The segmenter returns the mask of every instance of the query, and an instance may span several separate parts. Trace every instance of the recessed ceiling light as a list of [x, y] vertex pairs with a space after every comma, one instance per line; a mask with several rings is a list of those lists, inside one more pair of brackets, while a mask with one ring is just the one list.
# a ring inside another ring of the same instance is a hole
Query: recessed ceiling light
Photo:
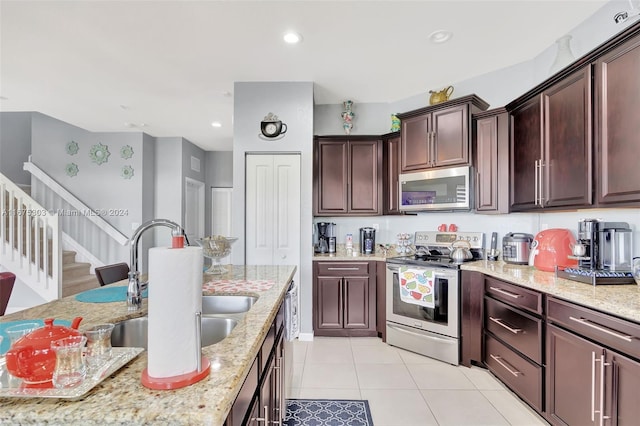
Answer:
[[293, 32], [289, 32], [285, 34], [283, 38], [286, 43], [291, 44], [296, 44], [302, 41], [302, 37], [299, 33]]
[[222, 125], [220, 122], [216, 121], [215, 121], [211, 123], [211, 126], [215, 128], [219, 128], [223, 126]]
[[453, 33], [449, 31], [443, 30], [438, 30], [433, 32], [432, 32], [428, 37], [431, 42], [436, 43], [443, 43], [451, 39], [453, 35]]

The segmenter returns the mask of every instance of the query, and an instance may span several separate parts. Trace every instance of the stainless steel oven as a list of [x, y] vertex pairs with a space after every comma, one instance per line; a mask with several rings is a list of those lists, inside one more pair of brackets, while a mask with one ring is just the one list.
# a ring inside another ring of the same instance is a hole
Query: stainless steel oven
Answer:
[[459, 361], [459, 270], [414, 266], [410, 267], [426, 272], [432, 270], [434, 279], [433, 288], [435, 308], [430, 308], [405, 302], [400, 297], [399, 269], [402, 265], [387, 263], [387, 306], [386, 310], [387, 324], [387, 343], [399, 347], [457, 365]]
[[[449, 256], [452, 243], [459, 240], [468, 241], [475, 261], [484, 257], [484, 233], [416, 232], [415, 237], [416, 252], [414, 256], [406, 256], [387, 258], [386, 271], [386, 321], [387, 343], [402, 348], [452, 364], [458, 365], [460, 357], [460, 264], [452, 261]], [[433, 296], [428, 305], [417, 303], [409, 298], [401, 296], [401, 291], [407, 292], [408, 286], [401, 290], [401, 268], [409, 268], [410, 272], [430, 278], [430, 290], [424, 290]]]

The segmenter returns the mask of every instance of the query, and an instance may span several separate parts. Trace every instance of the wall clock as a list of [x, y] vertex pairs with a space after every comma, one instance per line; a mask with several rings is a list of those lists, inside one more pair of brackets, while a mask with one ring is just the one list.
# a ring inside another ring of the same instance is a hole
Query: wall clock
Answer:
[[285, 134], [287, 130], [287, 125], [278, 119], [277, 115], [270, 112], [267, 115], [261, 123], [260, 127], [262, 136], [268, 139], [273, 139], [278, 138]]

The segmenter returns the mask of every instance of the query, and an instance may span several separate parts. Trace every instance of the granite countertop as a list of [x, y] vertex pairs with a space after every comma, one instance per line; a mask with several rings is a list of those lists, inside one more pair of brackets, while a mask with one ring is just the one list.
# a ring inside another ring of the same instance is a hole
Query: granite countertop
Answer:
[[502, 261], [490, 261], [483, 260], [462, 264], [462, 270], [476, 271], [528, 288], [532, 289], [597, 310], [612, 314], [621, 318], [640, 323], [640, 286], [635, 284], [619, 285], [602, 285], [596, 286], [576, 281], [556, 277], [555, 273], [540, 271], [531, 266], [509, 264]]
[[388, 250], [381, 248], [379, 244], [376, 244], [375, 254], [364, 254], [360, 253], [359, 244], [354, 244], [353, 250], [347, 250], [344, 244], [338, 244], [336, 248], [336, 253], [314, 253], [313, 261], [385, 261], [389, 257], [403, 256], [396, 251], [396, 244], [388, 244]]
[[[189, 425], [202, 424], [217, 426], [223, 424], [269, 329], [296, 270], [296, 266], [234, 266], [232, 271], [220, 276], [205, 275], [203, 283], [220, 280], [273, 281], [271, 288], [265, 291], [241, 292], [232, 294], [258, 295], [259, 299], [238, 323], [229, 336], [221, 342], [203, 348], [202, 352], [211, 362], [211, 372], [205, 379], [182, 389], [163, 391], [147, 389], [140, 382], [141, 373], [147, 364], [146, 351], [91, 390], [82, 400], [75, 401], [35, 398], [0, 398], [0, 424], [53, 424], [58, 425], [81, 424], [85, 425], [124, 424], [128, 425], [151, 424]], [[76, 316], [84, 317], [81, 325], [107, 321], [114, 322], [147, 314], [147, 299], [144, 299], [142, 310], [133, 313], [127, 312], [126, 301], [99, 304], [76, 302], [74, 295], [2, 317], [0, 322], [51, 317], [69, 320]]]

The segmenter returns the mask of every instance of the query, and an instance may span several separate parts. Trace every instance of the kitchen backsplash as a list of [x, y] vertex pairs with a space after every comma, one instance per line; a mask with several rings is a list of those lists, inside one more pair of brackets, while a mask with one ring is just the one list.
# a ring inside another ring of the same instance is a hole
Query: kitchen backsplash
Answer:
[[523, 232], [535, 235], [539, 231], [550, 228], [567, 228], [577, 234], [578, 220], [582, 218], [598, 218], [607, 221], [629, 222], [633, 233], [633, 248], [634, 256], [640, 256], [640, 209], [636, 208], [627, 209], [596, 209], [551, 213], [514, 213], [506, 215], [487, 215], [458, 212], [453, 213], [449, 212], [419, 213], [415, 215], [384, 216], [342, 217], [316, 217], [313, 222], [336, 222], [336, 238], [338, 243], [344, 243], [346, 234], [353, 234], [354, 243], [359, 243], [359, 227], [377, 227], [376, 236], [376, 243], [387, 244], [395, 244], [399, 233], [413, 233], [417, 231], [436, 231], [441, 224], [455, 224], [460, 232], [485, 232], [485, 248], [489, 245], [491, 233], [497, 231], [500, 245], [503, 236], [509, 232]]

